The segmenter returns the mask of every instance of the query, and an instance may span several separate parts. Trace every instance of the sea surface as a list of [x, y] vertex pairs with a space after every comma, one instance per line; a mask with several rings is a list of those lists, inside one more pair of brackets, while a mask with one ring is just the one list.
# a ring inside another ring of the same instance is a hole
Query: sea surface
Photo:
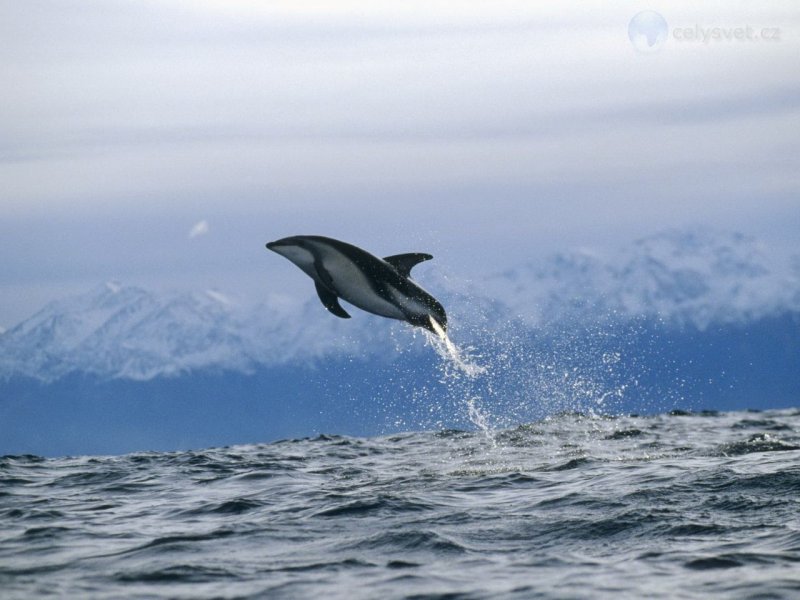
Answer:
[[33, 456], [8, 456], [0, 459], [0, 598], [343, 598], [800, 598], [800, 410], [779, 411], [602, 417], [569, 412], [511, 429], [495, 431], [435, 431], [362, 439], [331, 436], [198, 451], [46, 459]]

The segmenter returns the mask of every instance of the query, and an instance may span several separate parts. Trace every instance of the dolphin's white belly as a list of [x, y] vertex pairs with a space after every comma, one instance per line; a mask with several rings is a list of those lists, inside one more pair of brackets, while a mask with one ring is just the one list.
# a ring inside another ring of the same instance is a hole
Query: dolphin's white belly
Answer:
[[402, 320], [406, 317], [401, 310], [394, 304], [384, 299], [375, 292], [369, 281], [360, 268], [345, 256], [337, 252], [326, 252], [322, 258], [322, 266], [329, 276], [336, 290], [344, 300], [366, 311], [383, 316]]
[[314, 263], [314, 255], [309, 251], [299, 246], [290, 246], [282, 246], [275, 251], [287, 258], [301, 269], [313, 279], [317, 281], [317, 275]]

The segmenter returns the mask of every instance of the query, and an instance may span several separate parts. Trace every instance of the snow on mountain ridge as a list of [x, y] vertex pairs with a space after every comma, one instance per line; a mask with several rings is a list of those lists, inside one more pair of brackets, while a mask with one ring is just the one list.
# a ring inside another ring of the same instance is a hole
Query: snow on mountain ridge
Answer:
[[371, 320], [355, 318], [347, 325], [327, 315], [315, 298], [303, 303], [282, 303], [274, 307], [268, 302], [249, 308], [244, 308], [217, 290], [194, 293], [159, 294], [115, 283], [101, 285], [87, 293], [53, 302], [0, 337], [0, 378], [23, 376], [52, 381], [73, 372], [138, 380], [144, 380], [163, 375], [176, 375], [198, 369], [212, 369], [250, 372], [259, 365], [284, 363], [294, 360], [312, 360], [335, 351], [344, 352], [360, 350], [363, 345], [392, 335], [391, 330], [371, 328]]
[[114, 283], [101, 286], [86, 294], [50, 303], [32, 317], [6, 333], [2, 339], [3, 351], [0, 355], [0, 373], [55, 379], [73, 371], [146, 379], [158, 374], [175, 373], [216, 363], [241, 370], [254, 361], [242, 353], [232, 312], [223, 309], [218, 301], [201, 294], [186, 294], [161, 297], [139, 288]]
[[753, 238], [739, 233], [721, 233], [704, 231], [671, 231], [635, 242], [640, 252], [619, 272], [620, 288], [623, 292], [623, 307], [626, 311], [654, 315], [683, 324], [692, 324], [702, 329], [713, 323], [726, 323], [757, 319], [785, 310], [798, 310], [798, 305], [792, 302], [790, 290], [798, 285], [787, 274], [769, 260], [761, 244]]
[[[260, 366], [312, 360], [333, 354], [392, 355], [391, 351], [420, 346], [407, 333], [408, 327], [356, 311], [348, 322], [330, 317], [311, 293], [303, 302], [270, 293], [260, 305], [248, 308], [219, 291], [161, 295], [112, 281], [79, 296], [52, 302], [22, 323], [0, 335], [0, 379], [19, 375], [52, 381], [73, 372], [140, 380], [204, 369], [250, 372]], [[470, 329], [492, 327], [498, 320], [520, 317], [532, 327], [574, 320], [589, 322], [610, 318], [646, 317], [702, 329], [712, 324], [752, 320], [786, 311], [800, 311], [800, 258], [784, 273], [769, 262], [756, 241], [743, 235], [688, 231], [670, 231], [641, 239], [619, 253], [607, 256], [586, 249], [560, 253], [543, 262], [521, 265], [481, 282], [460, 283], [436, 271], [426, 273], [426, 284], [447, 304], [456, 338], [461, 340]]]
[[491, 284], [507, 293], [506, 299], [513, 311], [535, 325], [571, 318], [588, 319], [610, 316], [643, 316], [704, 329], [713, 323], [729, 323], [756, 319], [788, 310], [800, 310], [800, 278], [771, 264], [757, 241], [740, 233], [722, 233], [705, 230], [671, 230], [641, 239], [606, 259], [597, 254], [584, 251], [557, 254], [542, 264], [526, 265], [494, 277]]

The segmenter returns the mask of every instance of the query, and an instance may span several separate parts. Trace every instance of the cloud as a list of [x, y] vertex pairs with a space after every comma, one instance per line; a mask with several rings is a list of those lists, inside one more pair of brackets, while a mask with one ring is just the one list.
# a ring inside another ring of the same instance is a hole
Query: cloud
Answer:
[[[427, 188], [440, 197], [465, 187], [517, 185], [533, 198], [544, 185], [577, 184], [594, 191], [599, 180], [622, 186], [641, 183], [628, 197], [647, 197], [655, 180], [686, 181], [686, 164], [695, 171], [690, 192], [696, 205], [713, 196], [753, 197], [739, 182], [785, 181], [789, 192], [796, 192], [798, 87], [790, 76], [799, 43], [790, 37], [773, 44], [719, 44], [709, 47], [669, 42], [657, 56], [640, 56], [631, 45], [626, 28], [634, 10], [626, 6], [588, 10], [582, 2], [549, 10], [518, 0], [462, 3], [456, 11], [445, 0], [370, 3], [367, 12], [346, 0], [332, 9], [317, 0], [276, 0], [255, 9], [245, 0], [147, 3], [92, 3], [46, 0], [47, 12], [20, 3], [0, 25], [0, 37], [9, 42], [0, 53], [0, 67], [14, 83], [0, 99], [0, 177], [6, 182], [0, 216], [95, 210], [112, 202], [132, 210], [170, 208], [209, 215], [221, 203], [243, 211], [293, 212], [306, 219], [298, 192], [350, 207], [356, 188], [370, 187], [370, 194], [388, 189]], [[756, 12], [745, 2], [726, 4], [726, 20], [792, 28], [791, 3], [772, 3]], [[670, 25], [715, 24], [720, 15], [698, 12], [694, 2], [677, 2], [664, 15]]]
[[207, 234], [209, 231], [209, 223], [205, 220], [201, 220], [194, 225], [191, 229], [188, 235], [189, 239], [191, 239]]

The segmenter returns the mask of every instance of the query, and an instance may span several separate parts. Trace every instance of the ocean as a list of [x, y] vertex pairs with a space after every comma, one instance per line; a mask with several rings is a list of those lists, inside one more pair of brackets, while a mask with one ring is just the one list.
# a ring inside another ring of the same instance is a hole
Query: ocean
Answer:
[[10, 455], [0, 458], [0, 596], [4, 599], [43, 597], [76, 598], [780, 598], [800, 598], [800, 410], [692, 413], [609, 417], [569, 412], [508, 429], [467, 431], [441, 430], [366, 438], [327, 436], [197, 451], [55, 458]]

